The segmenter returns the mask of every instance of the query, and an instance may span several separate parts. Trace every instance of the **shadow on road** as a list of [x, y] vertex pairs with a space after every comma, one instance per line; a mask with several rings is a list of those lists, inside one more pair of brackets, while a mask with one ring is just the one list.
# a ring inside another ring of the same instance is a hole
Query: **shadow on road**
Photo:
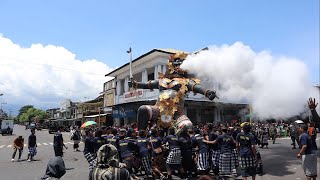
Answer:
[[[297, 165], [301, 164], [299, 159], [296, 158], [296, 154], [298, 153], [299, 149], [295, 149], [293, 150], [289, 147], [283, 146], [279, 146], [277, 147], [272, 147], [268, 149], [263, 149], [259, 148], [259, 151], [263, 154], [262, 158], [264, 171], [264, 175], [266, 174], [274, 176], [282, 176], [291, 175], [296, 173], [294, 169], [289, 169], [289, 166]], [[266, 152], [264, 151], [269, 151], [271, 152]]]

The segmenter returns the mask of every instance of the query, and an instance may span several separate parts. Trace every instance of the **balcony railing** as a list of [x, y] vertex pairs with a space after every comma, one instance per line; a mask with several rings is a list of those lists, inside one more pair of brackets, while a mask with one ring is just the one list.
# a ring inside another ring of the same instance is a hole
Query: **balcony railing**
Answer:
[[[139, 90], [135, 90], [135, 92], [133, 92], [137, 94], [129, 95], [129, 92], [126, 93], [122, 95], [116, 96], [115, 100], [115, 104], [121, 104], [125, 103], [138, 101], [153, 100], [157, 100], [159, 95], [159, 90], [156, 89], [156, 90], [151, 91], [147, 89], [137, 89]], [[194, 95], [194, 93], [190, 92], [187, 97], [186, 100], [200, 100], [205, 101], [208, 99], [203, 96], [204, 95], [198, 94]], [[138, 93], [141, 91], [143, 93]]]

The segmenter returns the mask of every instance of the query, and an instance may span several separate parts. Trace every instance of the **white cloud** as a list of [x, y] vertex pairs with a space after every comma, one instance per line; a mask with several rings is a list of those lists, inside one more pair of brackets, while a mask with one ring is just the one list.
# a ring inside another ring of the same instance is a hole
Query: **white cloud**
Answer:
[[0, 35], [0, 93], [4, 93], [7, 103], [14, 104], [33, 104], [39, 106], [53, 106], [59, 104], [63, 99], [70, 98], [75, 101], [84, 100], [84, 97], [96, 98], [103, 89], [103, 83], [109, 79], [103, 75], [112, 70], [109, 66], [95, 59], [83, 60], [78, 60], [75, 54], [60, 46], [49, 45], [45, 46], [41, 44], [32, 44], [31, 47], [23, 47]]
[[287, 57], [275, 57], [269, 52], [265, 51], [259, 52], [255, 52], [249, 47], [240, 42], [237, 42], [232, 45], [213, 46], [207, 51], [203, 51], [198, 54], [190, 56], [185, 60], [181, 67], [190, 71], [205, 80], [204, 84], [214, 89], [218, 88], [210, 81], [219, 82], [222, 88], [217, 91], [218, 96], [225, 101], [241, 103], [251, 103], [254, 113], [261, 118], [286, 118], [298, 114], [304, 110], [307, 101], [309, 97], [314, 97], [319, 101], [319, 91], [315, 92], [309, 80], [309, 72], [307, 66], [300, 60]]

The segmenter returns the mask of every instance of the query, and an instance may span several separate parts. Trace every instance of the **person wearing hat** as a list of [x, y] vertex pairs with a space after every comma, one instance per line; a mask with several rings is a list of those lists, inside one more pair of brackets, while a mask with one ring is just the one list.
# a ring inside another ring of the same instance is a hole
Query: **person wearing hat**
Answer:
[[17, 137], [14, 141], [13, 146], [14, 150], [11, 161], [13, 162], [14, 161], [17, 150], [19, 150], [19, 153], [18, 162], [21, 161], [21, 156], [23, 151], [24, 143], [24, 139], [21, 135]]
[[248, 123], [246, 123], [242, 125], [243, 131], [238, 134], [236, 139], [236, 143], [237, 151], [239, 155], [239, 163], [242, 171], [241, 174], [244, 180], [248, 179], [246, 178], [252, 175], [252, 179], [254, 180], [256, 175], [256, 164], [255, 160], [256, 154], [256, 148], [255, 146], [256, 144], [254, 135], [250, 132], [251, 130], [251, 125]]
[[91, 177], [92, 180], [102, 180], [106, 179], [115, 180], [130, 180], [130, 175], [127, 169], [124, 169], [125, 165], [121, 163], [119, 163], [118, 155], [118, 151], [116, 147], [111, 144], [105, 144], [100, 147], [97, 153], [97, 162], [96, 166], [93, 170]]

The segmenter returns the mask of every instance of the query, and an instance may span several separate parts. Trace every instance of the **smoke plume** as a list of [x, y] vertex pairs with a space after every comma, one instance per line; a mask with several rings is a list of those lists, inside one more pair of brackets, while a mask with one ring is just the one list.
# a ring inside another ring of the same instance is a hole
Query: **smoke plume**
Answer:
[[307, 101], [309, 97], [314, 97], [319, 101], [319, 88], [317, 91], [309, 81], [309, 74], [306, 65], [298, 59], [286, 57], [278, 57], [272, 56], [268, 51], [256, 52], [249, 47], [240, 42], [237, 42], [232, 45], [213, 46], [206, 50], [200, 51], [199, 53], [188, 56], [181, 67], [198, 76], [202, 81], [202, 85], [217, 91], [217, 94], [222, 102], [241, 103], [249, 103], [252, 107], [253, 113], [261, 119], [274, 118], [280, 118], [282, 119], [297, 115], [303, 112], [307, 106]]

